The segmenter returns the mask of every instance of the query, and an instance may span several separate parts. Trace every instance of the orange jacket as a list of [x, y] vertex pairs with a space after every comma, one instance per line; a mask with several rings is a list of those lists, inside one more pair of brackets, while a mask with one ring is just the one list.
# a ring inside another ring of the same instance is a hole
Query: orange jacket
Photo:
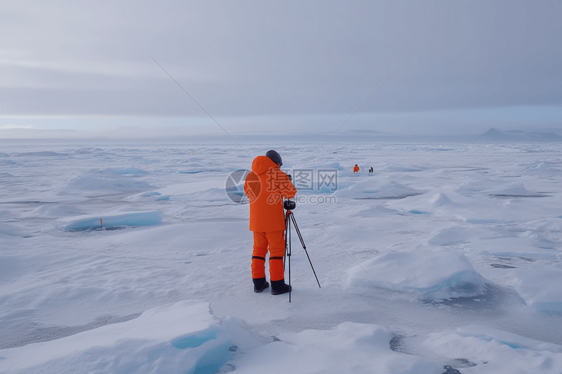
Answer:
[[360, 170], [358, 166], [356, 165], [355, 164], [353, 171], [354, 173], [359, 171]]
[[252, 172], [248, 174], [245, 181], [244, 190], [250, 201], [250, 220], [249, 229], [252, 231], [264, 232], [285, 230], [285, 226], [283, 206], [283, 198], [289, 199], [294, 197], [297, 191], [288, 177], [271, 159], [265, 156], [257, 156], [252, 163]]

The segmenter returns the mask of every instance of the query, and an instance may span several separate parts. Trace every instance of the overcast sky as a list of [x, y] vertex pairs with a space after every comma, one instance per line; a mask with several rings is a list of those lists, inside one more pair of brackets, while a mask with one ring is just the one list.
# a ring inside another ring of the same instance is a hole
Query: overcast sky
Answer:
[[238, 0], [202, 1], [111, 1], [3, 1], [0, 8], [0, 128], [34, 127], [47, 129], [96, 130], [127, 126], [142, 126], [170, 130], [174, 126], [206, 132], [222, 131], [147, 54], [151, 54], [226, 130], [239, 134], [248, 133], [331, 132], [338, 128], [379, 86], [415, 52], [414, 56], [346, 125], [343, 130], [367, 129], [395, 133], [478, 133], [490, 127], [562, 130], [562, 1], [326, 1], [242, 1]]

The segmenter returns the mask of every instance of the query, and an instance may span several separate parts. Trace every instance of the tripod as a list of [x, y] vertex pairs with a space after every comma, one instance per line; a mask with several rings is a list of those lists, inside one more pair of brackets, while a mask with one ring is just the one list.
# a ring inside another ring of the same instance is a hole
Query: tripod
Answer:
[[[287, 209], [285, 217], [285, 221], [286, 227], [285, 235], [286, 249], [284, 259], [284, 269], [286, 261], [288, 264], [288, 274], [289, 286], [291, 286], [291, 271], [290, 260], [292, 252], [291, 243], [291, 221], [293, 225], [300, 240], [302, 246], [306, 254], [313, 272], [318, 284], [319, 288], [321, 288], [320, 284], [305, 245], [305, 244], [299, 229], [293, 214], [291, 210]], [[289, 295], [289, 302], [291, 302], [291, 296], [292, 288], [290, 288]]]

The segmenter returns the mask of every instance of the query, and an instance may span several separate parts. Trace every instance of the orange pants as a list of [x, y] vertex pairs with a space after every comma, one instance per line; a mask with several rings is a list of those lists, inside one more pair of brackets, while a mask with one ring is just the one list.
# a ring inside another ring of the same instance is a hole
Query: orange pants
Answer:
[[253, 232], [254, 238], [254, 242], [251, 267], [252, 271], [252, 278], [256, 279], [265, 277], [265, 258], [269, 248], [269, 259], [270, 281], [276, 281], [284, 279], [284, 272], [283, 259], [285, 251], [285, 245], [284, 230], [279, 231], [267, 232]]

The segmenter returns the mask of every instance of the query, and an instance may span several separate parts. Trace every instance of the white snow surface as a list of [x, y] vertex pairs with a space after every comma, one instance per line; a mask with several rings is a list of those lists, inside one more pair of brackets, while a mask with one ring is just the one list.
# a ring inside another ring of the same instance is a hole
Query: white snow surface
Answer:
[[[232, 145], [59, 143], [52, 142], [23, 144], [2, 142], [0, 165], [0, 373], [354, 373], [562, 373], [562, 173], [562, 144], [552, 143], [464, 144], [328, 143], [316, 153], [319, 144], [275, 145]], [[292, 295], [272, 296], [268, 290], [254, 294], [250, 271], [252, 235], [248, 228], [248, 206], [231, 202], [223, 189], [230, 171], [251, 168], [252, 158], [274, 148], [281, 154], [288, 170], [336, 171], [338, 188], [325, 187], [314, 173], [313, 189], [299, 192], [300, 200], [294, 213], [321, 286], [317, 285], [308, 259], [293, 230], [291, 265]], [[356, 163], [362, 168], [357, 176], [351, 171]]]

